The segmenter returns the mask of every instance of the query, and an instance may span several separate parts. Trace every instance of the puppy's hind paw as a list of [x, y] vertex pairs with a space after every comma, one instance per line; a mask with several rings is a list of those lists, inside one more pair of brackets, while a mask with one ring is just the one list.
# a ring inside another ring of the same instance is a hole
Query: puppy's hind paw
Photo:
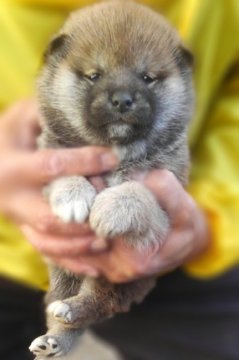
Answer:
[[40, 360], [41, 356], [46, 357], [59, 357], [63, 355], [63, 351], [61, 349], [60, 345], [56, 336], [51, 336], [45, 335], [37, 338], [32, 342], [29, 348], [31, 352], [35, 355], [36, 355]]

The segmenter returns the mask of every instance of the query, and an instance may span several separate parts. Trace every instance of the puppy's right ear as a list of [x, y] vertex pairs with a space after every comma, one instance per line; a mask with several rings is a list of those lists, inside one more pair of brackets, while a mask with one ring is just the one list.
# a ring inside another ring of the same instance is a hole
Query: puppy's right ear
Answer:
[[53, 57], [57, 60], [60, 60], [65, 57], [68, 51], [70, 42], [70, 38], [69, 35], [65, 34], [61, 34], [56, 37], [53, 38], [47, 48], [44, 54], [44, 61], [46, 62], [52, 57]]

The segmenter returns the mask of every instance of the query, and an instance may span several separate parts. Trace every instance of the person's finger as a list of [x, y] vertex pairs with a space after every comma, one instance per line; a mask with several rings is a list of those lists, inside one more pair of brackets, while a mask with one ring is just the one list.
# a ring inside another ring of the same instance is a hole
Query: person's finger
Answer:
[[97, 192], [99, 192], [106, 188], [106, 183], [102, 177], [98, 176], [92, 176], [88, 178], [88, 179], [92, 185], [93, 185]]
[[129, 282], [134, 280], [138, 278], [132, 271], [121, 271], [119, 267], [115, 264], [114, 268], [106, 260], [104, 265], [96, 259], [102, 255], [100, 254], [93, 257], [83, 257], [81, 256], [77, 258], [58, 258], [60, 259], [55, 258], [55, 261], [61, 266], [67, 269], [76, 274], [80, 274], [84, 273], [84, 267], [94, 269], [94, 272], [99, 276], [103, 276], [109, 281], [115, 283], [120, 283]]
[[0, 154], [1, 167], [0, 174], [0, 184], [12, 185], [16, 184], [29, 184], [38, 186], [45, 184], [54, 179], [61, 176], [79, 175], [84, 176], [90, 176], [106, 172], [113, 169], [117, 165], [118, 161], [115, 155], [107, 149], [102, 147], [86, 147], [78, 149], [44, 150], [40, 150], [33, 153], [25, 152], [15, 153], [17, 152], [5, 153], [6, 152]]
[[69, 271], [69, 270], [74, 273], [78, 275], [87, 275], [91, 277], [98, 277], [100, 276], [100, 272], [95, 268], [92, 266], [86, 264], [79, 259], [71, 260], [71, 259], [55, 257], [51, 257], [51, 259], [53, 262], [59, 266], [64, 268]]
[[35, 99], [29, 99], [27, 100], [22, 100], [15, 104], [3, 113], [0, 117], [1, 124], [0, 141], [0, 146], [5, 149], [13, 148], [24, 149], [28, 148], [33, 148], [36, 144], [36, 140], [37, 136], [40, 132], [39, 119], [39, 113]]
[[178, 230], [173, 230], [167, 240], [161, 248], [153, 255], [145, 268], [144, 274], [151, 275], [156, 273], [160, 275], [166, 273], [175, 269], [180, 266], [187, 261], [192, 257], [192, 253], [195, 245], [193, 239], [192, 229], [188, 229], [180, 233]]
[[74, 273], [78, 273], [78, 266], [84, 264], [93, 268], [97, 270], [99, 273], [110, 281], [116, 283], [128, 282], [136, 279], [142, 276], [141, 269], [144, 262], [145, 256], [143, 253], [139, 254], [135, 249], [126, 247], [124, 241], [121, 241], [121, 239], [117, 239], [109, 248], [108, 250], [94, 254], [94, 253], [82, 255], [74, 258], [64, 257], [60, 259], [62, 266], [63, 266], [69, 269]]
[[58, 236], [54, 236], [46, 234], [39, 233], [29, 226], [24, 225], [20, 227], [24, 234], [33, 245], [42, 253], [47, 256], [58, 258], [56, 257], [69, 257], [69, 258], [91, 252], [91, 245], [95, 239], [95, 235], [87, 236], [75, 237], [71, 236], [60, 238]]
[[15, 139], [15, 144], [14, 144], [16, 148], [24, 150], [28, 149], [31, 150], [36, 149], [37, 145], [37, 137], [41, 134], [41, 130], [39, 122], [39, 114], [36, 102], [32, 102], [31, 105], [23, 115], [19, 121], [19, 127], [17, 135]]
[[156, 197], [160, 205], [166, 212], [169, 216], [171, 220], [175, 225], [180, 223], [190, 221], [190, 209], [193, 210], [195, 206], [194, 202], [184, 189], [173, 173], [167, 170], [153, 170], [146, 175], [143, 180], [143, 184], [150, 190], [151, 190]]
[[20, 100], [18, 101], [8, 108], [1, 114], [1, 121], [8, 123], [12, 120], [10, 119], [14, 119], [20, 115], [21, 117], [27, 109], [32, 106], [33, 106], [34, 110], [36, 110], [36, 101], [33, 99], [23, 99], [25, 100]]
[[81, 236], [92, 235], [93, 233], [88, 223], [80, 224], [73, 223], [67, 224], [63, 223], [62, 221], [53, 214], [47, 201], [41, 196], [40, 192], [36, 191], [21, 191], [23, 192], [12, 193], [6, 196], [5, 202], [2, 198], [1, 201], [1, 207], [5, 214], [6, 214], [20, 224], [26, 224], [43, 233], [48, 234], [75, 236], [76, 235]]

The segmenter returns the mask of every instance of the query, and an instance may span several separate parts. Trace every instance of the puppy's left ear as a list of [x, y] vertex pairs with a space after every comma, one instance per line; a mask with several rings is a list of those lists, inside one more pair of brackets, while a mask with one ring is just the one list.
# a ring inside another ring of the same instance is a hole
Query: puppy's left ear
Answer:
[[186, 48], [182, 45], [179, 45], [176, 56], [176, 61], [180, 69], [182, 69], [186, 67], [190, 67], [192, 68], [194, 64], [194, 58], [192, 53]]

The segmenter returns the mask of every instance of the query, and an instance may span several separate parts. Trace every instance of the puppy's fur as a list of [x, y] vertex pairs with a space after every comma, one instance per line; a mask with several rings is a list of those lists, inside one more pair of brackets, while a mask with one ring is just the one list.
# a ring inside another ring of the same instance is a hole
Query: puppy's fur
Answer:
[[[157, 168], [165, 168], [173, 172], [184, 185], [187, 180], [188, 164], [187, 129], [193, 106], [193, 96], [191, 76], [191, 55], [182, 45], [177, 33], [162, 17], [146, 7], [131, 2], [119, 1], [111, 1], [86, 8], [72, 14], [60, 32], [52, 41], [46, 53], [46, 62], [39, 80], [39, 97], [42, 119], [43, 132], [40, 139], [40, 147], [77, 147], [91, 144], [111, 146], [120, 158], [120, 164], [116, 170], [104, 176], [109, 187], [98, 194], [87, 179], [79, 176], [65, 177], [53, 182], [48, 189], [50, 203], [54, 212], [64, 221], [84, 222], [88, 217], [92, 228], [97, 234], [113, 241], [116, 236], [123, 236], [127, 244], [142, 251], [158, 247], [163, 243], [170, 226], [166, 213], [162, 210], [152, 194], [141, 185], [131, 180], [132, 173]], [[54, 357], [64, 355], [69, 351], [79, 331], [94, 322], [110, 316], [117, 312], [128, 311], [133, 302], [140, 302], [153, 287], [157, 278], [152, 277], [126, 284], [114, 285], [103, 279], [94, 279], [87, 277], [80, 277], [51, 266], [51, 287], [47, 298], [48, 304], [48, 333], [34, 341], [30, 348], [39, 358], [50, 356]]]

